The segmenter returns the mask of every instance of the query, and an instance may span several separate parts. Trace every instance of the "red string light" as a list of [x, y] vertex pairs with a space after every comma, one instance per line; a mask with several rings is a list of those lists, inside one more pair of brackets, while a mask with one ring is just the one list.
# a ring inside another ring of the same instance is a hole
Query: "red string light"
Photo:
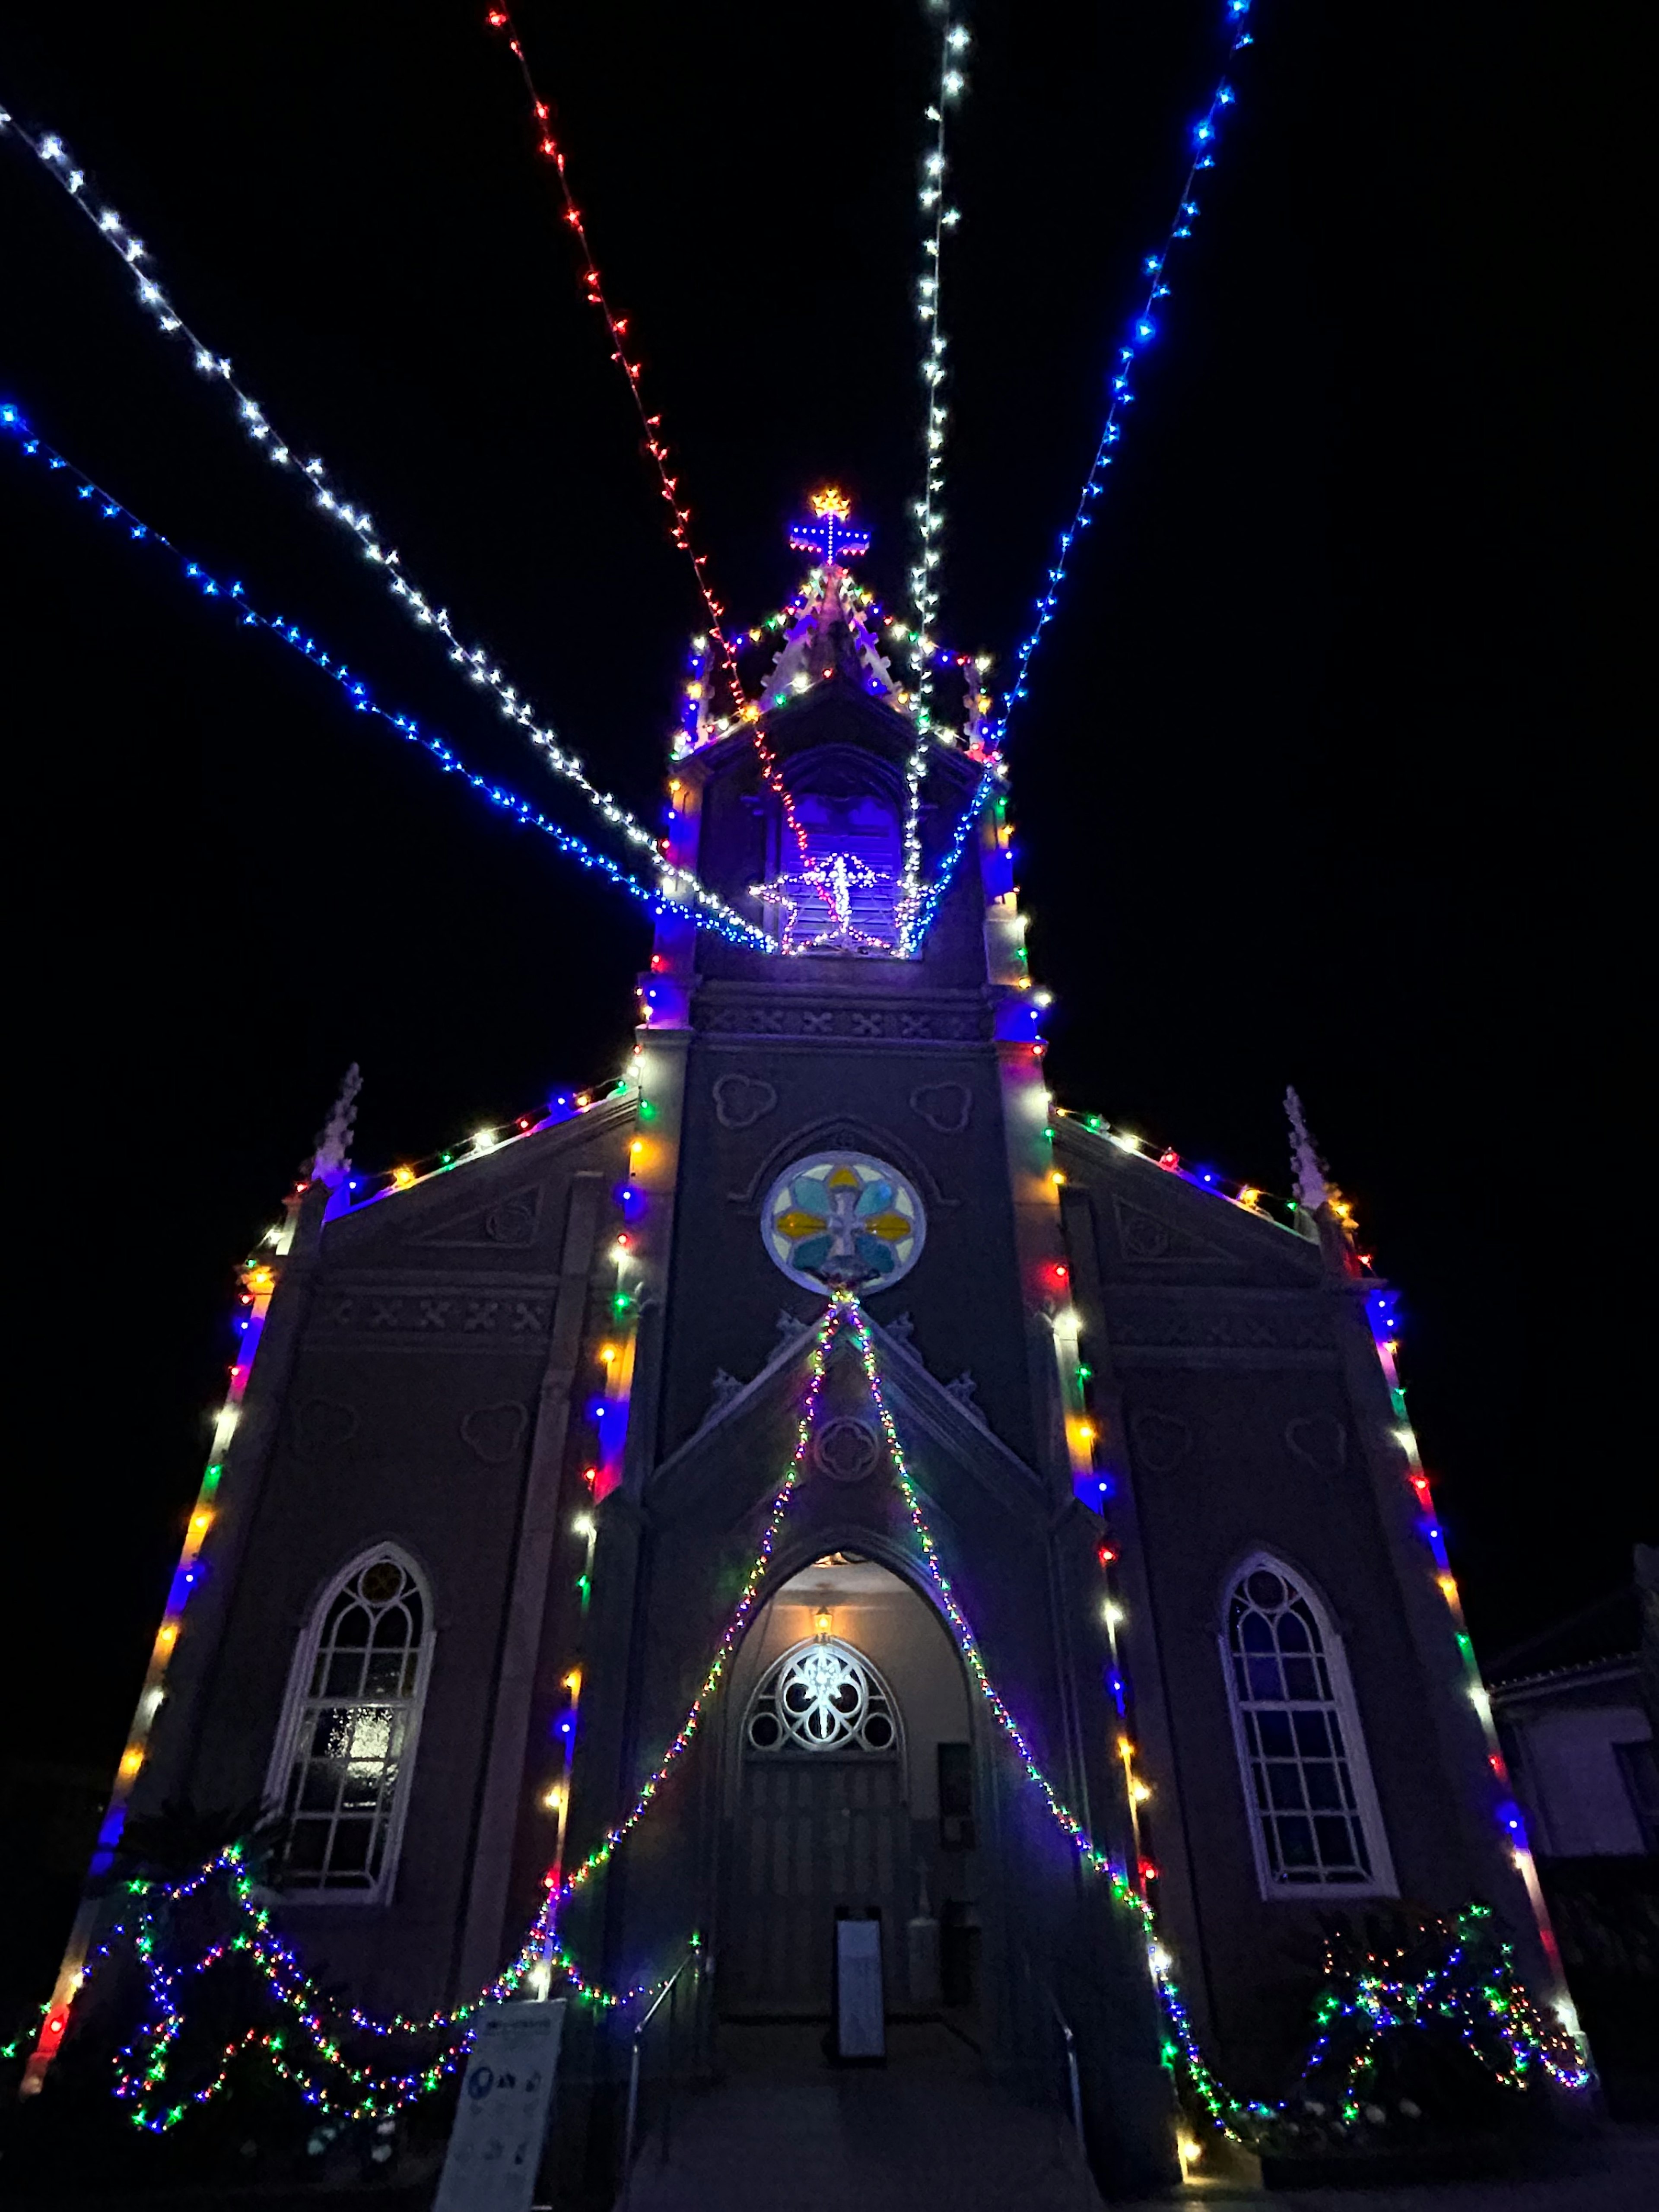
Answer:
[[725, 610], [708, 580], [707, 556], [696, 550], [690, 535], [690, 509], [683, 505], [659, 414], [648, 413], [641, 386], [642, 364], [629, 353], [627, 317], [617, 313], [610, 302], [567, 172], [566, 157], [553, 133], [551, 106], [539, 92], [509, 10], [495, 5], [486, 15], [489, 27], [504, 33], [521, 76], [537, 131], [538, 154], [554, 165], [566, 220], [581, 255], [584, 295], [603, 317], [612, 344], [611, 357], [623, 374], [644, 433], [646, 449], [656, 470], [660, 495], [671, 514], [671, 538], [688, 557], [708, 616], [710, 632], [719, 647], [735, 703], [740, 708], [747, 700], [737, 670], [735, 648], [721, 626]]

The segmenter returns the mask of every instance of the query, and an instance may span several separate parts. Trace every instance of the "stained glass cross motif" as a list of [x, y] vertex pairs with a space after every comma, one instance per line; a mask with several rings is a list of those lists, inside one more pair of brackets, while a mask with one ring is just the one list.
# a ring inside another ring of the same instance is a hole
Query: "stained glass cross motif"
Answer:
[[827, 487], [810, 496], [812, 520], [792, 523], [788, 541], [792, 548], [814, 553], [824, 567], [842, 565], [848, 559], [868, 553], [872, 532], [850, 525], [850, 500], [836, 487]]
[[797, 1178], [789, 1194], [789, 1207], [775, 1215], [774, 1225], [780, 1236], [795, 1242], [794, 1264], [830, 1280], [856, 1281], [892, 1271], [893, 1255], [887, 1247], [914, 1235], [914, 1222], [896, 1210], [893, 1184], [882, 1179], [865, 1182], [850, 1166], [836, 1165], [822, 1181], [806, 1176]]

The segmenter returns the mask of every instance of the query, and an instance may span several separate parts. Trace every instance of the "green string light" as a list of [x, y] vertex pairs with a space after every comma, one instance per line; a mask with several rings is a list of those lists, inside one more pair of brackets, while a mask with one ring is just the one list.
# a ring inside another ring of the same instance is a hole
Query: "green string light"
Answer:
[[[325, 2118], [346, 2123], [385, 2118], [440, 2087], [461, 2061], [477, 2012], [556, 1973], [574, 1997], [603, 2013], [655, 1997], [665, 1980], [614, 1991], [586, 1980], [556, 1932], [559, 1906], [600, 1873], [651, 1808], [672, 1768], [691, 1746], [746, 1628], [797, 1488], [817, 1420], [830, 1354], [843, 1328], [855, 1346], [923, 1566], [975, 1686], [1080, 1863], [1106, 1881], [1115, 1902], [1136, 1917], [1168, 2025], [1160, 2055], [1186, 2081], [1215, 2125], [1248, 2142], [1293, 2119], [1296, 2094], [1275, 2106], [1233, 2097], [1206, 2061], [1181, 1996], [1151, 1902], [1101, 1847], [1053, 1785], [993, 1680], [941, 1559], [885, 1397], [871, 1328], [854, 1291], [836, 1289], [815, 1333], [793, 1451], [734, 1607], [687, 1717], [624, 1814], [548, 1896], [511, 1963], [480, 1993], [449, 2011], [382, 2020], [333, 1999], [304, 1972], [295, 1954], [275, 1935], [238, 1845], [175, 1886], [130, 1882], [136, 1917], [116, 1923], [87, 1971], [130, 1948], [146, 1978], [151, 2002], [143, 2022], [116, 2060], [113, 2093], [141, 2130], [163, 2133], [222, 2092], [238, 2060], [257, 2056]], [[1438, 1928], [1445, 1954], [1414, 1979], [1376, 1967], [1357, 1974], [1348, 1996], [1328, 1987], [1316, 2008], [1316, 2036], [1298, 2087], [1322, 2082], [1334, 2039], [1349, 2022], [1358, 2026], [1331, 2096], [1345, 2120], [1353, 2122], [1383, 2039], [1407, 2029], [1450, 2022], [1472, 2055], [1500, 2085], [1522, 2089], [1542, 2075], [1570, 2091], [1586, 2087], [1590, 2078], [1567, 2031], [1546, 2023], [1519, 1978], [1507, 1943], [1472, 1978], [1459, 1972], [1478, 1947], [1489, 1910], [1473, 1905]], [[187, 2019], [184, 1986], [232, 1960], [251, 1964], [287, 2017], [276, 2028], [249, 2027], [226, 2045], [213, 2075], [181, 2100], [167, 2077]], [[235, 1919], [234, 1932], [180, 1964], [161, 1959], [162, 1917], [217, 1883]], [[439, 2041], [437, 2050], [399, 2069], [353, 2063], [344, 2043], [351, 2036]]]

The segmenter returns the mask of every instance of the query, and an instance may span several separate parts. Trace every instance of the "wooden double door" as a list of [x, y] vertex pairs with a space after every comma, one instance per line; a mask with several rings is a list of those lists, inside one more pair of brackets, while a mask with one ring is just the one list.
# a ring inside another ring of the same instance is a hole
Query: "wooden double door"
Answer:
[[834, 1926], [838, 1907], [882, 1914], [884, 1976], [890, 2004], [902, 1998], [906, 1920], [915, 1909], [911, 1826], [898, 1757], [801, 1754], [744, 1758], [735, 1826], [728, 1855], [719, 1973], [721, 2010], [731, 2014], [829, 2015]]

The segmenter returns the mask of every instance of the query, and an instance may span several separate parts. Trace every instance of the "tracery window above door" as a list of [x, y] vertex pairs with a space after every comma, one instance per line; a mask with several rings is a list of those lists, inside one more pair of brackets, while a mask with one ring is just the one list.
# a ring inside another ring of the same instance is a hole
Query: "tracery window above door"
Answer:
[[751, 1700], [744, 1730], [744, 1748], [752, 1754], [832, 1753], [840, 1755], [893, 1756], [899, 1747], [899, 1723], [895, 1702], [873, 1667], [852, 1647], [832, 1637], [794, 1645], [767, 1670]]

